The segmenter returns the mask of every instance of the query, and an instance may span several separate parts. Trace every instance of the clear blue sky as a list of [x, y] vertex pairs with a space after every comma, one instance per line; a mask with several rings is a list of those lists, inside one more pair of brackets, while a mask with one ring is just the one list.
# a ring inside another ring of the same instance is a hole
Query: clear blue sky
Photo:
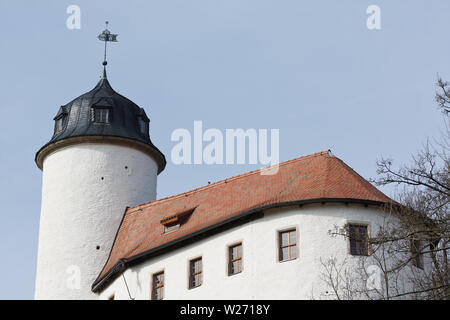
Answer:
[[[0, 299], [33, 299], [41, 196], [41, 172], [34, 163], [34, 154], [52, 135], [54, 117], [60, 106], [94, 87], [100, 76], [103, 48], [96, 37], [104, 28], [104, 20], [110, 20], [110, 30], [119, 34], [118, 43], [110, 45], [108, 77], [114, 89], [145, 108], [151, 120], [151, 139], [167, 156], [169, 163], [158, 179], [158, 198], [164, 197], [257, 168], [250, 165], [175, 165], [170, 162], [171, 132], [178, 128], [192, 129], [194, 120], [202, 120], [204, 128], [263, 128], [280, 130], [280, 160], [283, 161], [330, 148], [334, 153], [366, 178], [376, 177], [375, 162], [381, 156], [392, 157], [399, 163], [406, 162], [428, 137], [437, 136], [443, 123], [434, 101], [435, 84], [438, 74], [450, 81], [450, 0], [419, 1], [343, 0], [337, 1], [253, 0], [67, 1], [36, 1], [0, 0], [0, 198], [1, 202], [0, 265]], [[381, 30], [371, 31], [366, 28], [366, 9], [371, 3], [381, 7]], [[66, 27], [67, 7], [73, 3], [81, 7], [81, 30], [70, 30]], [[394, 190], [382, 189], [389, 194]]]

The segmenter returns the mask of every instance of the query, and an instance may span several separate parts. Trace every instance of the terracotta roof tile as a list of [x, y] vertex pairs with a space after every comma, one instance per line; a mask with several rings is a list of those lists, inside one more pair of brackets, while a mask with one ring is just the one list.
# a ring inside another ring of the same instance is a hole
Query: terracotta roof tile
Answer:
[[[278, 173], [274, 175], [261, 175], [259, 170], [252, 171], [176, 195], [154, 201], [130, 208], [126, 211], [109, 257], [104, 267], [93, 286], [94, 287], [104, 278], [121, 259], [128, 259], [142, 253], [221, 222], [245, 212], [267, 206], [298, 201], [329, 199], [350, 199], [381, 203], [393, 202], [392, 200], [377, 189], [342, 161], [327, 151], [317, 153], [280, 163]], [[163, 235], [162, 220], [195, 208], [189, 219], [177, 230]]]

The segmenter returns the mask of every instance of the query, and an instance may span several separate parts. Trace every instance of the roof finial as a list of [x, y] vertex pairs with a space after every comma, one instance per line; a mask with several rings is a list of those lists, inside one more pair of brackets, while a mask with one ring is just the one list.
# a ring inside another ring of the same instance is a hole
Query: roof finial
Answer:
[[105, 45], [104, 46], [104, 56], [103, 67], [104, 65], [103, 77], [106, 78], [106, 64], [107, 66], [106, 53], [107, 43], [108, 41], [113, 42], [117, 42], [117, 38], [118, 34], [113, 34], [107, 29], [108, 27], [109, 22], [107, 21], [105, 22], [106, 26], [105, 30], [99, 35], [98, 34], [98, 39], [102, 41], [104, 41]]

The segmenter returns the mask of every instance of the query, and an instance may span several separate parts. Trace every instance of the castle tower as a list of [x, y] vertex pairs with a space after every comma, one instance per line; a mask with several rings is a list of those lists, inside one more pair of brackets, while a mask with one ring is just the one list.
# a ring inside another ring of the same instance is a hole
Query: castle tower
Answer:
[[43, 172], [42, 196], [35, 295], [35, 299], [96, 299], [97, 295], [91, 292], [91, 286], [103, 267], [108, 256], [126, 207], [148, 202], [156, 199], [157, 176], [164, 168], [166, 164], [165, 156], [152, 144], [149, 134], [149, 120], [144, 110], [128, 99], [114, 91], [109, 83], [104, 69], [102, 78], [92, 90], [82, 95], [60, 108], [55, 118], [54, 134], [50, 141], [37, 152], [35, 160], [37, 165]]

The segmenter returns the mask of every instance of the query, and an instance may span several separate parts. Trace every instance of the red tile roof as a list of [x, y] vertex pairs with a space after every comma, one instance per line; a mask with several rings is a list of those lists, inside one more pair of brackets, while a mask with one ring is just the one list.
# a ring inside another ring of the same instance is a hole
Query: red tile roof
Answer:
[[[344, 201], [356, 200], [360, 202], [378, 204], [388, 203], [393, 201], [377, 189], [338, 158], [331, 155], [328, 150], [287, 161], [279, 164], [279, 172], [274, 175], [261, 175], [259, 170], [246, 173], [198, 188], [187, 192], [140, 205], [127, 209], [119, 229], [109, 257], [103, 269], [93, 285], [93, 290], [98, 290], [103, 286], [105, 278], [109, 278], [123, 269], [127, 261], [137, 256], [141, 256], [150, 250], [169, 244], [174, 241], [247, 212], [253, 212], [265, 208], [303, 202]], [[195, 208], [187, 221], [177, 230], [163, 235], [162, 220], [184, 213]]]

